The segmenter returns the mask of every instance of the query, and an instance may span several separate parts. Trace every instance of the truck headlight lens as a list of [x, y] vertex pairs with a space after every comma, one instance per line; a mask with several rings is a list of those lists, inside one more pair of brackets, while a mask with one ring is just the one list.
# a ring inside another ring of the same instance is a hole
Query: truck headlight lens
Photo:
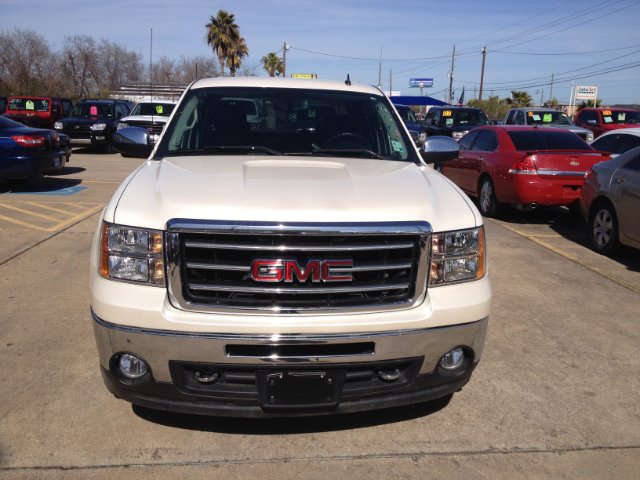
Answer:
[[106, 129], [107, 127], [108, 126], [104, 123], [97, 123], [92, 125], [91, 124], [90, 129], [93, 131], [101, 131]]
[[63, 123], [59, 121], [56, 121], [54, 124], [54, 129], [57, 130], [62, 130], [63, 128]]
[[484, 227], [475, 229], [432, 234], [432, 256], [429, 285], [433, 286], [474, 280], [483, 278], [485, 274], [485, 242]]
[[128, 127], [128, 124], [125, 122], [119, 122], [117, 126], [117, 130]]
[[162, 231], [136, 228], [105, 223], [102, 232], [100, 267], [100, 273], [104, 278], [141, 283], [159, 286], [164, 286], [164, 270], [163, 237]]

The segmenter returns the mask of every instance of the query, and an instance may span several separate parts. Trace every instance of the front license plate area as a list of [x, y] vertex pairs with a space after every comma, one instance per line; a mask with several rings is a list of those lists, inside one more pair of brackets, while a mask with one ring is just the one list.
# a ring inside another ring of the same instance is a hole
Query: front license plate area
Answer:
[[286, 408], [293, 409], [326, 408], [337, 406], [339, 395], [342, 389], [345, 373], [341, 370], [317, 371], [293, 370], [275, 371], [258, 371], [258, 385], [260, 402], [263, 408]]

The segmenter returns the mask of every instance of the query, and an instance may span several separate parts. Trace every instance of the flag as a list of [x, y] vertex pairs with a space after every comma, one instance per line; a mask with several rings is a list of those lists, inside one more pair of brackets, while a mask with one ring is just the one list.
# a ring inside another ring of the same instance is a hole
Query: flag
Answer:
[[460, 96], [458, 102], [461, 107], [464, 103], [464, 98], [465, 90], [464, 85]]

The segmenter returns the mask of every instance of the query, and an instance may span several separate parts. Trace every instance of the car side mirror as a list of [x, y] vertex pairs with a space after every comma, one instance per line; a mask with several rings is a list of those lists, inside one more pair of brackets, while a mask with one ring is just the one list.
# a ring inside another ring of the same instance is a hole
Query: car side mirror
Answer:
[[460, 148], [458, 143], [450, 137], [444, 136], [433, 136], [427, 138], [420, 153], [423, 160], [428, 164], [437, 163], [456, 159], [459, 156]]
[[112, 139], [112, 145], [114, 149], [124, 155], [141, 158], [147, 158], [153, 149], [154, 144], [149, 144], [149, 137], [148, 133], [144, 128], [138, 127], [126, 127], [114, 132]]

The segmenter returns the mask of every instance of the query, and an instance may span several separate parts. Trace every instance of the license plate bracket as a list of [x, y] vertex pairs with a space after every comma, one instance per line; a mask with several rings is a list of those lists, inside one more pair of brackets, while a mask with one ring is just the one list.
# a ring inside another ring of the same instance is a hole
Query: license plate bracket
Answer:
[[268, 409], [286, 408], [291, 409], [327, 408], [337, 406], [339, 397], [344, 381], [345, 372], [341, 370], [325, 370], [321, 371], [311, 370], [266, 370], [259, 371], [257, 377], [258, 383], [259, 399], [263, 408]]

